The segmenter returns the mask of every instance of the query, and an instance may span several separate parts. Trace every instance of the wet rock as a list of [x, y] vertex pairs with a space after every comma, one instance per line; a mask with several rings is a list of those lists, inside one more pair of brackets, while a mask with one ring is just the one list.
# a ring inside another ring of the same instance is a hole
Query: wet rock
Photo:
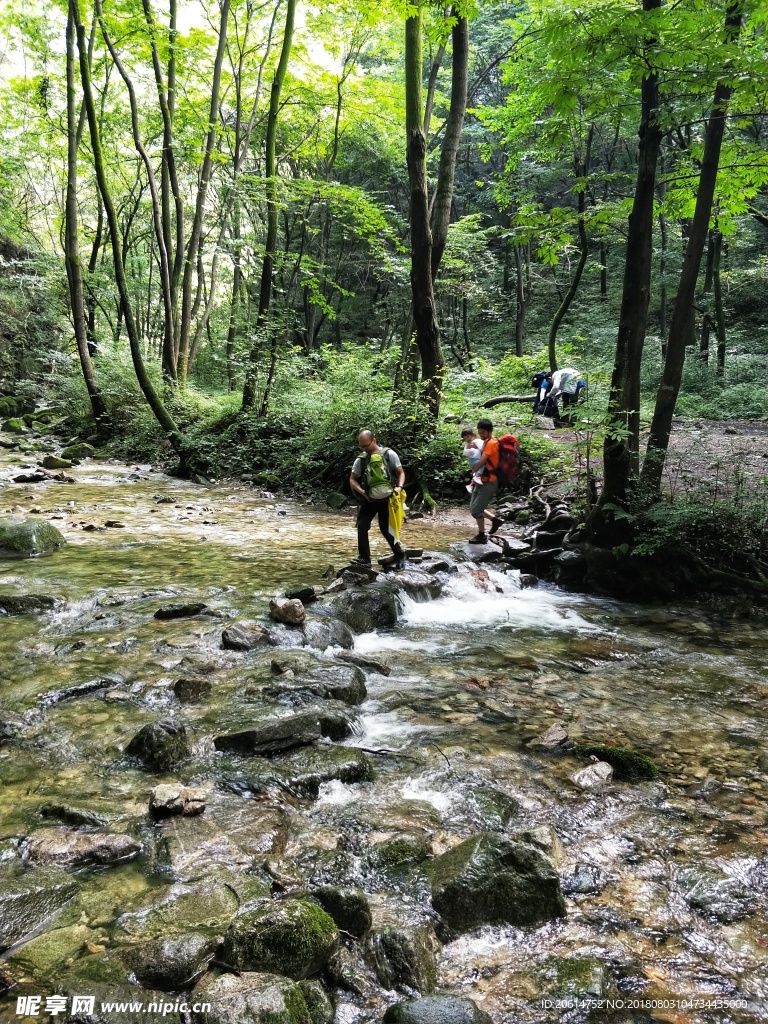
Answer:
[[399, 572], [393, 579], [390, 585], [406, 593], [416, 601], [427, 601], [439, 597], [443, 588], [442, 581], [430, 574], [413, 570]]
[[48, 555], [60, 549], [67, 542], [58, 529], [45, 520], [36, 518], [9, 517], [0, 519], [0, 558], [21, 558]]
[[51, 478], [45, 470], [40, 470], [32, 473], [24, 473], [17, 475], [12, 478], [14, 483], [23, 484], [35, 484], [45, 482]]
[[70, 460], [80, 460], [92, 457], [95, 453], [95, 448], [91, 445], [84, 442], [80, 442], [69, 446], [63, 450], [61, 454], [63, 459]]
[[539, 582], [539, 578], [537, 576], [527, 573], [522, 573], [519, 578], [520, 586], [523, 589], [532, 588], [538, 586]]
[[240, 970], [256, 970], [279, 973], [298, 980], [306, 978], [321, 970], [339, 945], [339, 932], [332, 918], [322, 909], [307, 899], [287, 898], [246, 912], [235, 918], [225, 936], [221, 947], [221, 959]]
[[236, 651], [248, 651], [269, 645], [269, 631], [261, 625], [241, 625], [228, 626], [222, 633], [222, 646], [226, 649]]
[[279, 676], [290, 674], [296, 676], [312, 670], [321, 664], [320, 660], [316, 654], [305, 650], [295, 650], [287, 653], [277, 654], [270, 661], [271, 672]]
[[285, 649], [292, 649], [304, 647], [307, 643], [307, 639], [303, 627], [278, 623], [269, 629], [268, 636], [269, 646]]
[[613, 767], [617, 777], [633, 781], [641, 779], [655, 779], [658, 775], [658, 768], [651, 759], [626, 748], [602, 744], [576, 743], [572, 749], [572, 753], [576, 756], [597, 758]]
[[301, 625], [304, 621], [306, 617], [306, 611], [301, 601], [296, 599], [274, 598], [270, 601], [269, 610], [271, 618], [277, 622], [283, 623], [289, 625]]
[[362, 890], [348, 886], [329, 886], [312, 891], [312, 895], [332, 918], [340, 930], [358, 938], [363, 938], [371, 928], [372, 917], [369, 899]]
[[172, 620], [181, 618], [192, 617], [205, 613], [208, 609], [206, 603], [193, 603], [163, 606], [154, 613], [154, 618], [160, 620]]
[[580, 788], [584, 790], [600, 790], [610, 783], [613, 777], [613, 766], [594, 757], [591, 764], [579, 770], [571, 776], [572, 781]]
[[756, 893], [741, 881], [719, 870], [703, 866], [697, 866], [681, 871], [678, 878], [685, 899], [690, 907], [708, 919], [727, 924], [744, 919], [752, 913], [756, 904]]
[[567, 895], [586, 894], [598, 892], [603, 888], [604, 883], [601, 870], [596, 865], [578, 864], [572, 872], [563, 878], [562, 883], [563, 892]]
[[568, 734], [564, 727], [559, 723], [555, 723], [541, 735], [530, 742], [529, 746], [551, 751], [562, 748], [563, 744], [568, 740]]
[[4, 420], [2, 424], [2, 430], [12, 433], [25, 433], [25, 424], [22, 418], [18, 417], [11, 417]]
[[503, 831], [520, 812], [520, 805], [518, 801], [501, 790], [485, 786], [473, 786], [470, 792], [471, 797], [477, 808], [482, 820], [480, 827], [487, 831]]
[[106, 690], [122, 683], [122, 678], [117, 676], [109, 676], [99, 679], [91, 680], [85, 683], [48, 692], [38, 696], [38, 702], [45, 708], [68, 700], [91, 695], [91, 694]]
[[70, 460], [53, 455], [49, 455], [43, 458], [42, 463], [43, 468], [50, 470], [67, 469], [72, 468], [73, 464]]
[[435, 988], [437, 974], [436, 955], [440, 945], [431, 923], [380, 923], [375, 913], [373, 927], [366, 943], [366, 957], [373, 968], [380, 984], [385, 988], [409, 994], [429, 993]]
[[154, 788], [149, 803], [149, 814], [156, 820], [177, 815], [194, 816], [201, 814], [205, 809], [207, 797], [207, 791], [197, 788], [189, 788], [180, 784], [162, 784]]
[[380, 675], [387, 676], [391, 675], [391, 667], [384, 663], [368, 656], [358, 654], [353, 651], [341, 651], [336, 656], [337, 660], [344, 661]]
[[300, 795], [316, 799], [321, 785], [334, 781], [350, 784], [373, 780], [374, 770], [371, 760], [361, 751], [355, 748], [330, 745], [302, 751], [287, 756], [278, 758], [271, 762], [271, 776], [278, 779], [284, 787]]
[[374, 996], [377, 986], [376, 979], [372, 971], [355, 950], [341, 946], [333, 955], [326, 966], [325, 976], [329, 983], [335, 987], [352, 993], [363, 998], [370, 998]]
[[35, 614], [50, 610], [62, 603], [60, 599], [47, 595], [36, 595], [0, 595], [0, 615], [12, 615]]
[[383, 1024], [493, 1024], [492, 1018], [468, 998], [429, 996], [424, 998], [408, 1001], [390, 1006], [383, 1017]]
[[303, 605], [307, 605], [316, 601], [318, 596], [316, 589], [310, 586], [305, 586], [296, 590], [285, 593], [285, 598], [292, 601], [296, 600], [300, 601]]
[[196, 1015], [196, 1024], [290, 1024], [331, 1024], [334, 1014], [333, 1007], [320, 986], [313, 982], [297, 983], [279, 975], [267, 973], [245, 972], [239, 975], [229, 974], [210, 974], [205, 976], [193, 991], [194, 1001], [207, 1004], [211, 1008]]
[[329, 617], [318, 620], [307, 621], [304, 626], [304, 633], [307, 645], [320, 650], [325, 650], [329, 647], [340, 647], [348, 650], [354, 646], [354, 636], [349, 626], [337, 618]]
[[276, 719], [268, 719], [240, 732], [217, 736], [213, 741], [217, 750], [238, 752], [246, 754], [267, 755], [313, 743], [321, 737], [318, 715], [314, 712], [305, 712]]
[[375, 845], [368, 855], [369, 863], [375, 867], [386, 869], [400, 869], [409, 865], [418, 864], [427, 858], [429, 851], [427, 839], [422, 834], [404, 834]]
[[103, 816], [87, 810], [61, 804], [47, 803], [40, 807], [40, 813], [43, 818], [52, 818], [74, 827], [92, 827], [103, 828], [107, 823], [108, 819]]
[[320, 727], [322, 736], [336, 742], [343, 740], [354, 734], [356, 730], [357, 716], [348, 710], [347, 706], [340, 703], [336, 707], [325, 704], [317, 709], [320, 723]]
[[462, 933], [485, 924], [537, 925], [545, 921], [565, 916], [565, 905], [557, 874], [551, 861], [537, 847], [488, 832], [474, 836], [434, 860], [432, 867], [432, 904], [449, 926]]
[[147, 724], [135, 735], [126, 748], [125, 752], [128, 756], [135, 757], [142, 762], [147, 769], [158, 772], [166, 771], [173, 765], [187, 756], [188, 752], [186, 729], [182, 724], [170, 721]]
[[153, 495], [153, 500], [158, 504], [176, 504], [176, 498], [168, 495], [157, 494]]
[[133, 946], [122, 948], [118, 955], [123, 964], [131, 972], [142, 987], [168, 992], [189, 989], [204, 972], [215, 950], [216, 938], [202, 932], [191, 932], [184, 935], [161, 937]]
[[207, 877], [204, 881], [178, 882], [152, 890], [152, 894], [147, 903], [132, 911], [120, 913], [115, 923], [114, 936], [116, 942], [123, 945], [149, 941], [158, 938], [198, 931], [223, 933], [237, 911], [241, 899], [232, 884], [235, 875], [223, 878]]
[[391, 592], [379, 587], [372, 587], [361, 591], [345, 592], [335, 599], [335, 614], [356, 633], [366, 633], [378, 629], [390, 629], [398, 622], [398, 606], [396, 596]]
[[185, 703], [194, 703], [202, 700], [210, 694], [212, 687], [210, 680], [200, 677], [185, 677], [177, 680], [174, 684], [173, 689], [176, 696], [179, 700]]
[[54, 828], [46, 828], [37, 831], [27, 838], [22, 845], [24, 858], [32, 864], [55, 864], [68, 867], [75, 867], [88, 864], [110, 865], [135, 858], [141, 850], [141, 844], [131, 836], [124, 834], [96, 833], [86, 833]]
[[364, 673], [357, 667], [352, 665], [338, 665], [333, 667], [315, 669], [303, 676], [301, 682], [320, 689], [324, 696], [337, 700], [349, 705], [357, 705], [363, 702], [367, 696]]
[[54, 867], [46, 867], [27, 871], [14, 877], [4, 876], [0, 884], [0, 950], [13, 945], [26, 935], [44, 925], [63, 909], [76, 896], [78, 889], [77, 883], [61, 869]]
[[9, 742], [17, 737], [17, 731], [15, 726], [9, 722], [0, 720], [0, 745], [5, 742]]

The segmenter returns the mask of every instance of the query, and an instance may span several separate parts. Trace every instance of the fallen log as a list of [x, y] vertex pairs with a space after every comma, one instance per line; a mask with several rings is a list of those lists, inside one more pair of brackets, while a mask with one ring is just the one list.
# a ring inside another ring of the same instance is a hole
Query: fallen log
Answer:
[[525, 395], [505, 395], [490, 399], [483, 403], [482, 408], [492, 408], [498, 405], [506, 403], [516, 403], [533, 402], [536, 397], [535, 393]]

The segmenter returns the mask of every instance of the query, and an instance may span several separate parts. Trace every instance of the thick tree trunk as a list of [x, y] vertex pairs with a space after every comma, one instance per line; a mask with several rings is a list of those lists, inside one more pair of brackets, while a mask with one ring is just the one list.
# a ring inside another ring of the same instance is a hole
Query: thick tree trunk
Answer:
[[97, 429], [101, 433], [108, 424], [108, 415], [104, 399], [97, 384], [90, 353], [79, 248], [77, 197], [77, 168], [78, 146], [75, 104], [75, 27], [71, 11], [68, 16], [66, 32], [67, 130], [68, 143], [65, 218], [65, 262], [69, 288], [75, 338], [82, 371]]
[[[271, 301], [278, 228], [278, 201], [276, 179], [276, 135], [281, 93], [287, 70], [292, 43], [297, 0], [287, 0], [285, 25], [280, 57], [271, 90], [265, 141], [265, 181], [267, 204], [267, 231], [261, 276], [258, 314], [254, 341], [251, 346], [243, 393], [242, 408], [246, 412], [254, 407], [256, 398], [256, 378], [259, 349], [259, 335], [263, 331]], [[276, 349], [272, 344], [269, 377], [273, 377], [276, 358]]]
[[589, 255], [589, 244], [585, 226], [586, 182], [589, 172], [594, 127], [590, 126], [586, 142], [584, 159], [577, 153], [574, 158], [574, 172], [577, 183], [582, 179], [577, 195], [578, 223], [578, 231], [580, 246], [580, 257], [569, 286], [553, 318], [548, 337], [548, 355], [550, 368], [553, 372], [557, 370], [556, 339], [559, 328], [576, 294]]
[[411, 283], [416, 341], [420, 354], [422, 374], [422, 398], [431, 417], [437, 419], [441, 400], [444, 365], [433, 290], [432, 267], [432, 236], [430, 224], [426, 168], [426, 142], [423, 130], [422, 97], [422, 29], [420, 9], [415, 15], [407, 19], [405, 25], [405, 62], [407, 161], [410, 189]]
[[93, 158], [98, 187], [101, 194], [110, 235], [115, 278], [120, 298], [120, 307], [127, 331], [132, 359], [138, 382], [151, 409], [174, 449], [182, 457], [182, 438], [179, 430], [154, 388], [144, 365], [138, 332], [131, 302], [122, 251], [118, 222], [109, 188], [96, 111], [92, 90], [86, 38], [79, 7], [79, 0], [69, 0], [69, 10], [76, 29], [83, 94], [90, 134]]
[[[604, 485], [593, 521], [599, 536], [608, 523], [602, 511], [607, 504], [625, 505], [633, 478], [637, 475], [639, 456], [640, 369], [650, 297], [656, 168], [663, 134], [658, 123], [659, 96], [658, 77], [651, 60], [655, 40], [650, 33], [645, 45], [650, 67], [641, 84], [641, 119], [639, 131], [638, 164], [633, 204], [629, 219], [620, 316], [608, 407], [609, 427], [604, 443]], [[643, 0], [643, 12], [650, 13], [661, 8], [661, 0]]]
[[[642, 486], [651, 495], [658, 496], [672, 427], [672, 421], [681, 381], [698, 276], [708, 230], [718, 172], [720, 155], [728, 108], [733, 90], [730, 79], [717, 82], [711, 113], [706, 127], [694, 216], [691, 224], [671, 321], [662, 381], [658, 390], [641, 480]], [[725, 40], [732, 43], [739, 33], [742, 19], [743, 0], [728, 5], [725, 28]]]
[[726, 331], [722, 295], [721, 272], [721, 260], [723, 235], [716, 227], [714, 233], [713, 280], [715, 319], [717, 342], [717, 370], [719, 376], [724, 376], [726, 351]]

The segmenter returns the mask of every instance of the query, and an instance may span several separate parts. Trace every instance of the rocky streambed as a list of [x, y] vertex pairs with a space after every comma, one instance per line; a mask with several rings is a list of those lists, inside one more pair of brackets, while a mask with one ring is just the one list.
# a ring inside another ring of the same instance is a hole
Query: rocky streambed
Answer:
[[[407, 529], [415, 554], [406, 573], [358, 574], [342, 571], [351, 550], [352, 524], [348, 517], [237, 488], [199, 488], [135, 467], [87, 461], [66, 470], [73, 479], [12, 484], [19, 468], [6, 464], [2, 516], [56, 527], [68, 542], [48, 557], [0, 562], [0, 946], [0, 1015], [16, 1021], [20, 999], [61, 997], [67, 1006], [50, 1020], [166, 1020], [271, 1024], [574, 1021], [768, 1021], [768, 824], [766, 820], [766, 639], [760, 628], [682, 607], [646, 608], [566, 594], [500, 569], [497, 549], [473, 550], [422, 520]], [[74, 996], [94, 997], [93, 1010], [73, 1007]]]

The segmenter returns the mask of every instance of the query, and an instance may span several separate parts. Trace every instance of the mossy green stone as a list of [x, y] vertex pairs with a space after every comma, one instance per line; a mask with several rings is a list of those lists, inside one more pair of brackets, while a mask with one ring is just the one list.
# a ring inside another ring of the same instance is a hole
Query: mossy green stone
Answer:
[[303, 981], [299, 983], [273, 973], [247, 972], [239, 975], [210, 973], [203, 978], [193, 991], [191, 1001], [207, 1004], [210, 1008], [199, 1013], [194, 1019], [201, 1024], [331, 1024], [334, 1014], [332, 1003], [316, 982]]
[[224, 939], [222, 954], [223, 960], [240, 970], [275, 972], [297, 979], [303, 979], [320, 971], [339, 944], [339, 932], [332, 918], [318, 906], [308, 900], [293, 898], [270, 903], [241, 915], [233, 921]]
[[70, 460], [80, 460], [92, 457], [95, 453], [95, 449], [92, 445], [82, 442], [70, 446], [64, 449], [61, 454], [62, 458]]
[[42, 461], [43, 468], [50, 470], [67, 469], [71, 468], [73, 464], [70, 460], [52, 455], [47, 455]]
[[67, 542], [58, 529], [44, 519], [20, 517], [0, 518], [0, 558], [20, 558], [47, 555], [59, 549]]
[[5, 420], [2, 425], [2, 428], [6, 431], [14, 433], [23, 433], [25, 429], [25, 425], [22, 419], [14, 417]]
[[647, 779], [655, 779], [658, 775], [658, 769], [655, 763], [648, 757], [634, 752], [625, 748], [599, 744], [580, 743], [575, 745], [572, 750], [573, 754], [579, 757], [588, 757], [594, 755], [600, 760], [605, 761], [613, 767], [618, 777], [630, 780]]

